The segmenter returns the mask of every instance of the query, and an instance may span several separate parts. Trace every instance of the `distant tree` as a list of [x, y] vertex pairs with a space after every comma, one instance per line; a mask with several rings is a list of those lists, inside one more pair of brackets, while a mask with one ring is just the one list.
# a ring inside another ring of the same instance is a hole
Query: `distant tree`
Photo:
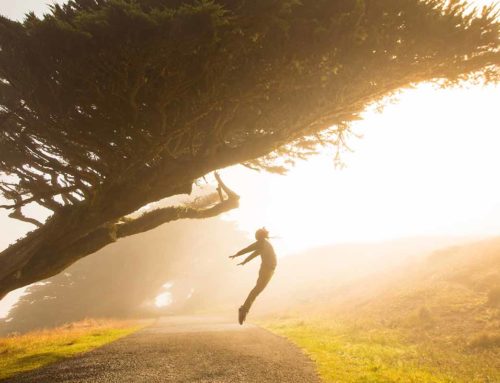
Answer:
[[[219, 293], [228, 290], [219, 288], [220, 284], [229, 283], [232, 291], [247, 287], [236, 284], [234, 278], [241, 283], [242, 277], [231, 272], [235, 266], [219, 255], [229, 254], [249, 240], [244, 234], [236, 229], [234, 223], [215, 218], [201, 221], [179, 221], [154, 229], [140, 236], [133, 236], [106, 247], [67, 268], [64, 272], [50, 278], [43, 283], [32, 285], [11, 310], [6, 321], [0, 320], [0, 336], [10, 333], [56, 326], [88, 318], [133, 317], [143, 317], [183, 312], [187, 309], [207, 309], [199, 303], [211, 301], [212, 306], [220, 302]], [[167, 281], [174, 284], [168, 290], [173, 302], [165, 307], [155, 307], [155, 297], [167, 290], [163, 287]], [[213, 238], [224, 238], [217, 246], [211, 246]], [[247, 292], [242, 289], [241, 296]]]
[[[0, 17], [0, 188], [11, 217], [33, 223], [40, 227], [0, 254], [0, 297], [13, 289], [55, 275], [79, 259], [124, 236], [140, 233], [174, 219], [210, 217], [237, 206], [238, 196], [226, 188], [227, 198], [205, 200], [196, 206], [163, 208], [134, 219], [124, 217], [153, 201], [191, 191], [193, 182], [213, 170], [240, 163], [255, 168], [281, 172], [297, 158], [305, 158], [322, 145], [342, 146], [349, 124], [371, 103], [402, 88], [422, 81], [443, 80], [454, 82], [480, 71], [486, 79], [497, 80], [499, 58], [497, 13], [490, 6], [477, 16], [467, 10], [464, 1], [448, 0], [74, 0], [63, 6], [54, 5], [51, 14], [39, 19], [30, 13], [22, 24]], [[22, 213], [27, 204], [39, 204], [53, 212], [44, 224]]]

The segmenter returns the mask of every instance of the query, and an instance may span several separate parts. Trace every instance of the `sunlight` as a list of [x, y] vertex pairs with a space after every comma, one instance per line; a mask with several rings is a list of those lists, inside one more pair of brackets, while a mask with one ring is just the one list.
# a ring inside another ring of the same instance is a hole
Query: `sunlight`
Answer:
[[376, 241], [399, 237], [433, 235], [486, 235], [500, 232], [500, 223], [496, 218], [500, 213], [500, 180], [495, 176], [500, 158], [498, 147], [500, 142], [498, 101], [500, 97], [500, 86], [439, 89], [426, 83], [399, 95], [397, 103], [387, 105], [381, 114], [372, 109], [364, 114], [364, 120], [355, 124], [354, 131], [363, 135], [361, 139], [352, 138], [350, 142], [354, 152], [344, 154], [346, 169], [337, 171], [333, 165], [333, 154], [329, 152], [299, 164], [286, 177], [254, 173], [240, 167], [226, 170], [231, 183], [243, 188], [241, 208], [226, 215], [226, 219], [237, 221], [240, 227], [252, 236], [256, 227], [266, 225], [273, 235], [278, 236], [275, 241], [280, 253], [286, 254], [325, 244], [356, 241]]
[[8, 294], [1, 300], [0, 301], [0, 320], [8, 317], [10, 311], [13, 306], [22, 296], [26, 294], [27, 287], [24, 287], [13, 291]]
[[173, 302], [173, 296], [171, 292], [167, 290], [169, 290], [174, 286], [174, 282], [169, 281], [162, 285], [162, 288], [167, 291], [161, 293], [155, 297], [154, 303], [157, 308], [163, 308], [168, 306], [172, 304]]
[[[0, 381], [129, 381], [154, 380], [280, 383], [285, 382], [500, 382], [500, 179], [496, 165], [500, 163], [500, 71], [499, 54], [500, 0], [313, 1], [83, 0], [0, 0], [0, 283]], [[250, 169], [265, 168], [282, 173], [290, 166], [285, 176]]]
[[157, 308], [161, 308], [165, 307], [169, 305], [173, 302], [172, 294], [171, 293], [167, 291], [160, 294], [155, 298], [155, 305]]

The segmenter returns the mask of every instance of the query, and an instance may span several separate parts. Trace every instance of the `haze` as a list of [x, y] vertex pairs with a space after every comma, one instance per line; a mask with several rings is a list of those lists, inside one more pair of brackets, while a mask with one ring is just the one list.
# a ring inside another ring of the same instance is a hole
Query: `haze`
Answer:
[[[225, 219], [233, 220], [250, 235], [257, 226], [267, 225], [273, 235], [279, 236], [277, 245], [283, 255], [321, 244], [381, 240], [392, 238], [426, 235], [490, 235], [500, 232], [500, 181], [497, 176], [496, 164], [500, 163], [500, 153], [497, 149], [500, 142], [500, 111], [498, 107], [500, 87], [479, 85], [453, 89], [438, 89], [429, 85], [422, 85], [415, 89], [402, 92], [397, 103], [388, 105], [381, 115], [372, 110], [365, 113], [364, 120], [355, 125], [355, 132], [364, 135], [362, 139], [351, 138], [349, 142], [355, 153], [344, 153], [345, 170], [339, 171], [333, 167], [333, 153], [326, 151], [323, 155], [300, 164], [285, 177], [254, 172], [238, 167], [225, 171], [229, 183], [243, 196], [241, 208], [226, 215]], [[26, 12], [33, 9], [39, 16], [47, 9], [46, 2], [33, 0], [18, 2], [1, 0], [0, 12], [9, 17], [21, 19]], [[0, 249], [5, 248], [32, 227], [7, 218], [5, 212], [0, 212], [0, 226], [4, 234], [0, 240]], [[489, 4], [493, 1], [475, 1], [479, 5]]]
[[[221, 2], [235, 14], [218, 11], [212, 21], [219, 43], [214, 44], [202, 21], [219, 3], [179, 4], [179, 11], [125, 1], [97, 3], [98, 9], [77, 11], [78, 22], [59, 31], [52, 30], [51, 18], [40, 23], [50, 33], [38, 42], [3, 50], [20, 56], [2, 56], [6, 86], [28, 93], [61, 85], [61, 95], [79, 94], [68, 110], [49, 94], [35, 97], [34, 109], [13, 109], [20, 101], [2, 103], [16, 118], [1, 142], [3, 175], [25, 181], [12, 193], [3, 181], [3, 194], [16, 204], [29, 203], [22, 212], [42, 222], [54, 211], [54, 218], [39, 230], [0, 211], [0, 251], [27, 233], [27, 237], [3, 253], [0, 310], [0, 381], [138, 381], [142, 380], [252, 382], [500, 382], [500, 181], [496, 164], [500, 163], [500, 87], [477, 80], [444, 89], [433, 83], [409, 83], [442, 74], [453, 80], [469, 64], [489, 77], [498, 64], [498, 27], [494, 21], [467, 17], [459, 1], [365, 1], [299, 2], [288, 9], [249, 6], [247, 1]], [[323, 147], [318, 154], [294, 165], [285, 176], [253, 171], [241, 165], [217, 170], [223, 164], [247, 161], [282, 144], [283, 137], [315, 127], [308, 119], [318, 113], [321, 122], [333, 110], [335, 118], [354, 120], [344, 149]], [[47, 0], [0, 0], [0, 13], [20, 21], [30, 10], [40, 17], [48, 10]], [[403, 82], [409, 87], [377, 102], [376, 96]], [[46, 67], [51, 81], [34, 84], [32, 75]], [[78, 45], [74, 30], [86, 34], [92, 27], [90, 45]], [[6, 21], [4, 29], [23, 42], [23, 31]], [[17, 139], [27, 146], [14, 154], [8, 144]], [[352, 117], [361, 101], [366, 108], [358, 121]], [[75, 50], [50, 50], [59, 40]], [[284, 34], [267, 32], [277, 19]], [[175, 194], [194, 183], [191, 195]], [[477, 0], [474, 5], [493, 4], [492, 0]], [[45, 31], [25, 29], [35, 37]], [[51, 197], [65, 208], [53, 208]]]
[[[355, 152], [342, 154], [346, 167], [343, 171], [333, 167], [334, 153], [327, 150], [319, 156], [297, 165], [286, 177], [253, 172], [242, 167], [236, 167], [223, 171], [225, 178], [242, 197], [240, 209], [227, 214], [222, 218], [235, 222], [250, 238], [256, 227], [266, 225], [273, 236], [279, 254], [286, 255], [322, 245], [350, 242], [382, 241], [394, 238], [424, 236], [485, 236], [498, 234], [500, 230], [500, 180], [497, 176], [497, 165], [500, 161], [499, 143], [500, 111], [498, 107], [500, 86], [467, 85], [463, 88], [441, 89], [425, 84], [414, 89], [401, 92], [396, 103], [389, 103], [381, 114], [369, 109], [354, 128], [363, 138], [351, 138], [349, 143]], [[0, 12], [8, 17], [20, 19], [31, 9], [40, 15], [47, 10], [46, 2], [33, 0], [18, 2], [0, 0]], [[32, 226], [10, 219], [3, 210], [0, 214], [0, 226], [3, 234], [0, 239], [1, 250], [30, 230]], [[492, 1], [476, 1], [475, 4], [488, 4]]]

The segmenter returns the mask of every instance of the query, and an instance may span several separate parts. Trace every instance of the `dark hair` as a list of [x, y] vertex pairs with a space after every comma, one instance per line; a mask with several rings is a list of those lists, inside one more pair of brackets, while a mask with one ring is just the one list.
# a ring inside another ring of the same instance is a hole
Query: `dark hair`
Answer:
[[268, 238], [269, 237], [269, 233], [265, 227], [262, 227], [255, 232], [255, 236], [256, 240]]

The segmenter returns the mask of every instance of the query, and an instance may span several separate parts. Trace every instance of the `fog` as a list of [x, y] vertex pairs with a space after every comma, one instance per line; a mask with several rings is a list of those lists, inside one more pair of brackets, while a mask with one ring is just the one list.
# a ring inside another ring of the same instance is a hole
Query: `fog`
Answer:
[[[227, 257], [253, 241], [243, 232], [238, 230], [234, 223], [215, 218], [201, 221], [184, 221], [166, 225], [149, 232], [122, 240], [78, 262], [64, 272], [44, 282], [33, 285], [14, 307], [0, 328], [1, 333], [21, 332], [44, 327], [50, 327], [86, 318], [148, 318], [166, 315], [193, 314], [210, 314], [236, 317], [237, 310], [256, 281], [260, 262], [258, 258], [244, 266], [235, 266], [238, 262]], [[471, 238], [428, 237], [407, 239], [381, 243], [332, 245], [309, 250], [280, 259], [274, 278], [256, 302], [252, 311], [253, 318], [270, 313], [280, 313], [306, 303], [342, 298], [350, 288], [373, 276], [390, 275], [391, 271], [410, 267], [436, 249], [465, 242]]]
[[[304, 304], [347, 298], [353, 290], [372, 291], [374, 280], [393, 280], [414, 268], [434, 251], [473, 240], [482, 235], [493, 235], [500, 230], [498, 215], [500, 211], [498, 196], [500, 185], [495, 166], [499, 159], [498, 142], [498, 86], [459, 88], [437, 90], [425, 84], [418, 88], [401, 94], [399, 104], [387, 105], [384, 113], [369, 112], [355, 128], [365, 136], [355, 142], [355, 152], [347, 156], [347, 168], [341, 172], [334, 170], [331, 152], [301, 164], [285, 178], [233, 168], [225, 171], [229, 185], [242, 195], [241, 208], [221, 218], [202, 221], [186, 221], [169, 224], [150, 232], [122, 240], [80, 261], [54, 278], [31, 287], [7, 318], [2, 331], [24, 331], [28, 329], [55, 325], [87, 317], [146, 317], [184, 313], [214, 313], [234, 315], [257, 278], [259, 259], [241, 268], [227, 257], [251, 242], [254, 229], [264, 224], [279, 238], [272, 239], [280, 257], [277, 271], [269, 286], [257, 300], [251, 314], [256, 316], [290, 309]], [[40, 15], [48, 9], [45, 1], [14, 1], [0, 0], [1, 14], [20, 20], [29, 9]], [[29, 225], [9, 219], [3, 211], [0, 215], [0, 248], [4, 248], [33, 228]], [[492, 3], [478, 0], [477, 4]]]

